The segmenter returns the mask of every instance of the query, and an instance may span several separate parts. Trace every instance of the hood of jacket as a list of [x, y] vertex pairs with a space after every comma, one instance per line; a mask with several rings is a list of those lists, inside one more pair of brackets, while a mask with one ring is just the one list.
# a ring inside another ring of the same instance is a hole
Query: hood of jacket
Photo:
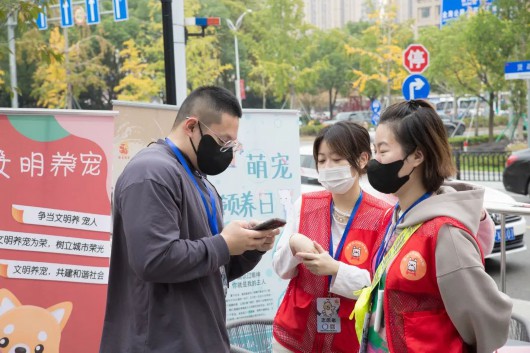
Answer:
[[485, 189], [480, 186], [474, 185], [459, 181], [446, 181], [435, 193], [428, 198], [417, 205], [408, 212], [402, 222], [398, 225], [398, 229], [418, 224], [432, 219], [436, 217], [445, 216], [450, 217], [458, 221], [468, 228], [473, 234], [477, 233], [483, 206]]

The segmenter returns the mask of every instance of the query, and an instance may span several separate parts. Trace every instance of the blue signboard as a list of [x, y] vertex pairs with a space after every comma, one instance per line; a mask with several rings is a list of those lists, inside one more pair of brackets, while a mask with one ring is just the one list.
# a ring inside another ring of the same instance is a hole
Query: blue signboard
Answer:
[[376, 113], [380, 113], [381, 109], [381, 102], [376, 99], [374, 99], [371, 104], [371, 108], [372, 112]]
[[427, 98], [430, 92], [430, 86], [426, 78], [421, 75], [415, 74], [407, 77], [404, 82], [402, 88], [403, 95], [406, 100], [419, 99]]
[[72, 7], [71, 0], [60, 0], [60, 5], [59, 3], [61, 15], [61, 26], [64, 27], [69, 27], [73, 26], [73, 12]]
[[115, 21], [120, 21], [127, 20], [128, 18], [128, 9], [127, 0], [113, 0], [114, 18]]
[[505, 65], [505, 79], [530, 79], [530, 61], [521, 61], [517, 62], [507, 62]]
[[37, 18], [36, 23], [40, 31], [41, 30], [45, 30], [48, 28], [47, 21], [47, 13], [46, 8], [42, 7], [41, 6], [42, 12], [40, 12]]
[[371, 117], [371, 121], [372, 125], [376, 126], [377, 125], [378, 125], [380, 118], [380, 114], [374, 112]]
[[85, 0], [86, 6], [87, 20], [87, 24], [90, 25], [95, 24], [99, 24], [100, 22], [100, 17], [99, 4], [98, 0]]
[[461, 16], [469, 12], [477, 12], [482, 3], [486, 8], [492, 8], [492, 0], [442, 0], [442, 3], [440, 11], [441, 26], [445, 25], [449, 22], [456, 19]]

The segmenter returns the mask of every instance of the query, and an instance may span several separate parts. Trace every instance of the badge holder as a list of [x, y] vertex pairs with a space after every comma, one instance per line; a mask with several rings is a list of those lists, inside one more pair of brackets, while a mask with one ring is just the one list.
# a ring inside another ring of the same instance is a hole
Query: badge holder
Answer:
[[317, 333], [341, 333], [341, 323], [340, 318], [338, 315], [338, 311], [340, 307], [340, 298], [334, 297], [329, 297], [325, 298], [317, 298]]

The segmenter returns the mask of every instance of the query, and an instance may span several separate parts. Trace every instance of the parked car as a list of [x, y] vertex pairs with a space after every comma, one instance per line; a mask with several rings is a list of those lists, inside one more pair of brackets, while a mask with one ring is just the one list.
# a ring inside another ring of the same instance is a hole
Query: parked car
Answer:
[[371, 111], [366, 110], [364, 111], [358, 111], [344, 112], [338, 113], [334, 119], [327, 121], [323, 122], [324, 125], [331, 125], [339, 121], [350, 121], [358, 123], [362, 125], [366, 123], [370, 126], [371, 124], [371, 115], [372, 115]]
[[[506, 240], [506, 252], [507, 254], [525, 251], [527, 248], [524, 241], [524, 234], [526, 230], [526, 222], [525, 218], [518, 215], [511, 215], [507, 214], [505, 218]], [[312, 153], [312, 146], [300, 146], [301, 180], [301, 189], [302, 193], [322, 190], [324, 189], [318, 181], [318, 173], [316, 170], [316, 165]], [[517, 202], [514, 198], [507, 194], [492, 188], [483, 186], [485, 189], [485, 202], [499, 202], [508, 204]], [[500, 256], [500, 248], [501, 218], [500, 214], [489, 212], [490, 216], [494, 221], [496, 230], [495, 241], [492, 253], [486, 256], [486, 258], [492, 258]], [[362, 189], [371, 194], [382, 199], [391, 204], [394, 204], [396, 200], [392, 195], [383, 194], [374, 189], [368, 181], [365, 174], [360, 180]]]
[[446, 130], [448, 136], [451, 137], [456, 136], [460, 136], [464, 134], [466, 127], [464, 123], [462, 121], [453, 119], [449, 116], [444, 114], [439, 114], [440, 117], [443, 123]]
[[530, 149], [527, 149], [519, 151], [513, 153], [508, 157], [503, 175], [503, 185], [507, 191], [530, 196]]

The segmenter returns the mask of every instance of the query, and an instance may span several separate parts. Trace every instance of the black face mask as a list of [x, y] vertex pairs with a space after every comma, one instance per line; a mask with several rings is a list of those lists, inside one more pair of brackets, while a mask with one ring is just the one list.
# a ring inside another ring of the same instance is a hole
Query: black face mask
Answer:
[[197, 150], [194, 144], [190, 137], [190, 141], [197, 157], [198, 168], [202, 172], [208, 175], [218, 175], [227, 169], [233, 158], [233, 152], [231, 148], [223, 152], [220, 150], [222, 146], [219, 145], [212, 136], [203, 134], [199, 124], [199, 128], [201, 135], [201, 139]]
[[385, 164], [383, 164], [374, 159], [370, 160], [367, 166], [367, 174], [369, 182], [374, 189], [385, 194], [389, 194], [397, 192], [409, 179], [410, 174], [415, 170], [413, 169], [409, 174], [402, 177], [398, 177], [398, 173], [404, 165], [404, 161], [408, 156], [405, 159]]

